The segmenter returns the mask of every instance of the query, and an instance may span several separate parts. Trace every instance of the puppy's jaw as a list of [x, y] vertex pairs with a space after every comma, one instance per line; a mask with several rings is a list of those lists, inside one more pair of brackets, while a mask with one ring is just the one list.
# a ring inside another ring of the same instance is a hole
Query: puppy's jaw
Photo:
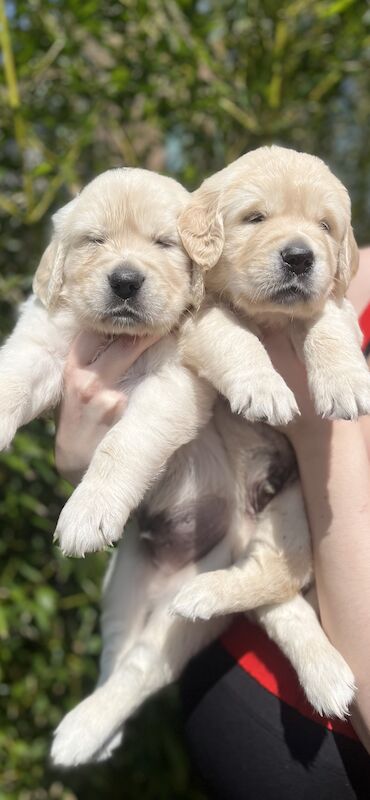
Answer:
[[167, 321], [160, 322], [148, 319], [136, 319], [125, 316], [97, 317], [92, 319], [85, 317], [80, 321], [83, 328], [89, 330], [109, 336], [129, 335], [136, 336], [146, 336], [151, 335], [160, 337], [166, 335], [178, 325], [180, 321], [181, 314]]

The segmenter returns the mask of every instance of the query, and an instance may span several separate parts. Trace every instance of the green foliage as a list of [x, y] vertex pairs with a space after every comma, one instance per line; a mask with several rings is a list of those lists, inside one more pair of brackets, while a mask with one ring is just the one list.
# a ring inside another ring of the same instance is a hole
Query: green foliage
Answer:
[[[0, 258], [0, 335], [6, 335], [14, 321], [14, 309], [30, 289], [33, 272], [47, 239], [51, 213], [99, 171], [118, 165], [140, 165], [169, 172], [192, 188], [205, 176], [252, 147], [275, 141], [322, 155], [350, 188], [353, 200], [355, 229], [361, 242], [366, 240], [370, 191], [370, 156], [368, 147], [370, 32], [370, 6], [361, 0], [217, 0], [52, 0], [8, 0], [0, 0], [1, 83], [0, 88]], [[130, 727], [126, 743], [110, 765], [59, 775], [46, 766], [51, 731], [63, 713], [91, 689], [96, 676], [99, 641], [97, 621], [100, 586], [106, 555], [93, 556], [83, 561], [63, 559], [52, 542], [52, 531], [69, 488], [55, 473], [51, 451], [53, 427], [50, 422], [37, 422], [18, 435], [13, 449], [0, 457], [0, 519], [1, 529], [0, 634], [1, 642], [0, 797], [27, 800], [117, 797], [170, 800], [202, 799], [183, 751], [180, 720], [174, 691], [149, 705]]]

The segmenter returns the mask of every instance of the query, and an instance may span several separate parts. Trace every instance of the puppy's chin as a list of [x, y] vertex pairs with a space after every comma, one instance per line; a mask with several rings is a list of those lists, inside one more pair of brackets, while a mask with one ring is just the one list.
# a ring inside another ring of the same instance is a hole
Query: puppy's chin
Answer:
[[116, 312], [104, 313], [88, 318], [85, 314], [81, 320], [83, 328], [108, 336], [132, 335], [133, 336], [162, 336], [169, 333], [177, 325], [177, 320], [167, 320], [165, 317], [159, 320], [121, 310]]
[[[306, 287], [293, 284], [291, 285], [287, 284], [273, 289], [266, 297], [266, 306], [270, 309], [278, 312], [296, 316], [300, 316], [309, 314], [321, 303], [325, 301], [316, 293], [311, 291]], [[264, 305], [261, 302], [261, 307]]]
[[258, 301], [245, 295], [239, 295], [238, 299], [235, 305], [247, 313], [248, 316], [258, 317], [266, 315], [273, 315], [300, 319], [304, 319], [308, 318], [314, 314], [320, 312], [327, 298], [327, 293], [317, 293], [306, 290], [301, 290], [297, 287], [282, 286], [274, 289], [259, 296]]

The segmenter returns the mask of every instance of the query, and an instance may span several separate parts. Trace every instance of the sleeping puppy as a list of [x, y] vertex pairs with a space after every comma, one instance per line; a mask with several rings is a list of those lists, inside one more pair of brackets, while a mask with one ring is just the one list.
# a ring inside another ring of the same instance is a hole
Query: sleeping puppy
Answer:
[[[297, 592], [311, 581], [311, 563], [308, 531], [298, 484], [288, 486], [267, 505], [267, 500], [282, 488], [295, 469], [286, 439], [265, 426], [251, 426], [231, 413], [227, 405], [219, 399], [212, 417], [215, 391], [180, 362], [178, 340], [183, 314], [199, 301], [201, 283], [198, 272], [182, 249], [177, 232], [177, 218], [189, 200], [187, 192], [173, 181], [142, 170], [113, 170], [99, 177], [54, 217], [54, 237], [42, 259], [34, 281], [35, 296], [27, 302], [17, 326], [0, 353], [0, 436], [2, 447], [9, 444], [18, 426], [57, 404], [61, 396], [63, 368], [69, 345], [80, 329], [99, 331], [105, 335], [162, 333], [163, 339], [144, 353], [126, 375], [122, 383], [129, 400], [122, 419], [102, 441], [83, 480], [62, 513], [57, 529], [63, 551], [78, 555], [99, 548], [121, 536], [127, 515], [141, 503], [138, 515], [140, 532], [128, 532], [108, 574], [106, 589], [102, 685], [60, 724], [52, 754], [57, 763], [78, 763], [110, 752], [118, 729], [149, 694], [177, 677], [190, 657], [215, 636], [228, 622], [224, 617], [194, 624], [168, 614], [178, 590], [199, 573], [235, 565], [233, 612], [263, 605], [256, 616], [294, 664], [308, 698], [319, 712], [344, 716], [353, 695], [353, 676], [340, 655], [331, 647], [311, 607]], [[240, 559], [246, 564], [247, 590], [238, 583]], [[218, 612], [216, 607], [203, 608], [204, 617]]]
[[294, 396], [281, 377], [274, 369], [261, 341], [264, 328], [285, 327], [299, 356], [305, 362], [309, 385], [317, 413], [323, 417], [351, 419], [370, 412], [370, 376], [360, 349], [360, 333], [353, 309], [343, 296], [358, 266], [358, 253], [351, 225], [350, 199], [345, 188], [319, 158], [272, 145], [250, 152], [205, 181], [195, 193], [179, 221], [179, 230], [184, 245], [192, 259], [205, 273], [207, 301], [201, 313], [188, 324], [184, 344], [185, 360], [229, 399], [232, 409], [250, 420], [263, 420], [275, 425], [288, 423], [298, 411]]
[[210, 417], [215, 392], [181, 363], [177, 346], [177, 333], [171, 333], [178, 325], [185, 311], [191, 307], [198, 291], [197, 271], [184, 251], [177, 230], [177, 218], [190, 197], [186, 190], [172, 179], [139, 169], [116, 169], [104, 173], [90, 183], [79, 195], [53, 217], [54, 234], [37, 270], [34, 282], [34, 295], [26, 302], [15, 330], [0, 351], [0, 450], [9, 445], [18, 427], [58, 404], [61, 396], [63, 369], [67, 352], [74, 337], [82, 330], [97, 331], [108, 338], [122, 334], [139, 335], [156, 334], [164, 337], [143, 354], [125, 377], [123, 385], [130, 401], [124, 415], [100, 444], [82, 481], [62, 511], [55, 534], [64, 553], [79, 556], [103, 548], [120, 537], [130, 512], [137, 507], [149, 485], [176, 449], [193, 438]]
[[[52, 749], [54, 763], [72, 765], [108, 757], [121, 739], [120, 730], [126, 721], [149, 696], [178, 677], [189, 658], [217, 636], [229, 621], [228, 614], [256, 609], [252, 614], [278, 644], [294, 666], [307, 697], [317, 712], [342, 717], [347, 713], [354, 691], [353, 676], [347, 665], [325, 636], [317, 616], [299, 590], [309, 588], [312, 577], [310, 541], [300, 488], [295, 476], [294, 460], [285, 437], [262, 424], [250, 425], [240, 416], [233, 415], [227, 403], [218, 399], [212, 417], [194, 440], [176, 451], [140, 506], [137, 516], [139, 527], [127, 531], [114, 558], [106, 580], [103, 617], [103, 648], [101, 677], [97, 689], [64, 718], [57, 729]], [[219, 350], [223, 332], [215, 327], [209, 334], [209, 346]], [[187, 330], [197, 326], [197, 316], [183, 324], [187, 349]]]

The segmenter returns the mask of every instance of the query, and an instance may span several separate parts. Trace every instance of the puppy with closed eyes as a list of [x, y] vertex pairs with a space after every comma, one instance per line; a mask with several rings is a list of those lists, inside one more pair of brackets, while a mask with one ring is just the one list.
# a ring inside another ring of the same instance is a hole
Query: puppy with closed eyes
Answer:
[[304, 361], [317, 413], [324, 417], [350, 419], [370, 412], [370, 376], [360, 349], [361, 336], [353, 309], [345, 298], [346, 289], [358, 266], [358, 253], [352, 230], [350, 202], [346, 189], [319, 158], [272, 145], [250, 152], [206, 180], [196, 192], [179, 220], [179, 229], [184, 245], [192, 259], [204, 272], [208, 300], [202, 312], [189, 324], [184, 343], [185, 358], [230, 401], [231, 408], [251, 420], [264, 420], [272, 424], [287, 424], [298, 412], [295, 398], [281, 377], [274, 369], [262, 343], [264, 328], [285, 328], [300, 358]]
[[[177, 449], [140, 507], [138, 514], [139, 529], [127, 529], [107, 575], [104, 594], [102, 670], [98, 688], [66, 716], [56, 730], [51, 756], [57, 764], [72, 765], [108, 757], [121, 740], [123, 725], [148, 696], [178, 677], [189, 658], [214, 638], [228, 625], [228, 614], [255, 609], [253, 616], [279, 645], [295, 667], [306, 696], [319, 713], [342, 716], [346, 714], [354, 692], [353, 676], [347, 665], [325, 636], [315, 613], [299, 590], [309, 588], [312, 578], [310, 539], [292, 453], [283, 436], [264, 425], [251, 425], [231, 412], [226, 402], [218, 399], [211, 419], [192, 442]], [[210, 342], [219, 347], [219, 331], [213, 331]], [[188, 326], [192, 330], [193, 318], [185, 326], [185, 349]]]
[[106, 172], [91, 182], [80, 195], [55, 214], [53, 238], [42, 258], [34, 279], [34, 294], [26, 303], [14, 331], [0, 351], [0, 449], [9, 445], [18, 427], [58, 404], [63, 388], [63, 368], [70, 343], [81, 330], [98, 332], [109, 338], [125, 333], [135, 336], [154, 335], [164, 337], [140, 357], [124, 379], [124, 386], [130, 401], [122, 418], [101, 442], [84, 477], [62, 511], [55, 534], [64, 553], [79, 556], [103, 548], [120, 537], [130, 512], [136, 508], [150, 484], [176, 449], [193, 438], [210, 417], [215, 392], [180, 362], [175, 329], [197, 294], [197, 271], [182, 247], [177, 230], [177, 217], [188, 201], [188, 192], [174, 180], [141, 169], [118, 169]]
[[[119, 739], [119, 729], [145, 698], [177, 677], [190, 657], [222, 630], [228, 621], [220, 607], [200, 605], [192, 616], [219, 616], [209, 621], [188, 622], [168, 612], [182, 613], [177, 591], [199, 574], [232, 566], [229, 612], [261, 607], [255, 613], [260, 622], [292, 661], [309, 700], [320, 713], [345, 715], [354, 692], [353, 675], [339, 653], [329, 643], [312, 608], [297, 592], [311, 581], [310, 542], [299, 485], [294, 480], [294, 459], [285, 438], [265, 426], [252, 426], [232, 413], [225, 402], [218, 398], [212, 415], [216, 392], [211, 386], [182, 364], [178, 343], [188, 311], [200, 301], [201, 281], [197, 265], [192, 265], [178, 238], [177, 221], [188, 202], [189, 194], [172, 180], [141, 170], [113, 170], [100, 176], [54, 217], [54, 237], [41, 261], [34, 282], [35, 295], [26, 304], [16, 328], [0, 352], [0, 442], [5, 447], [18, 427], [59, 402], [63, 388], [63, 367], [70, 344], [80, 330], [98, 331], [109, 338], [125, 333], [136, 335], [156, 334], [164, 337], [140, 357], [121, 382], [129, 399], [121, 420], [101, 442], [81, 483], [62, 512], [57, 531], [63, 551], [80, 556], [120, 537], [128, 514], [138, 506], [138, 529], [128, 529], [106, 578], [103, 626], [102, 673], [99, 688], [61, 721], [51, 752], [55, 763], [75, 764], [109, 755]], [[247, 590], [239, 581], [240, 563], [247, 578]]]

